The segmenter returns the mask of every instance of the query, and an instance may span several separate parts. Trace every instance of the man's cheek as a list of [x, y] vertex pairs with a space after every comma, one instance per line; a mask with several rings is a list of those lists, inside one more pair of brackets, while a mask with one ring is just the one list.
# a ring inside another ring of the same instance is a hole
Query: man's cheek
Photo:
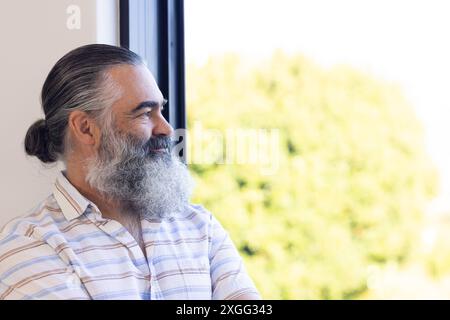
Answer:
[[150, 129], [148, 125], [147, 126], [143, 126], [139, 128], [133, 132], [133, 136], [142, 142], [144, 141], [147, 142], [152, 136], [151, 130]]

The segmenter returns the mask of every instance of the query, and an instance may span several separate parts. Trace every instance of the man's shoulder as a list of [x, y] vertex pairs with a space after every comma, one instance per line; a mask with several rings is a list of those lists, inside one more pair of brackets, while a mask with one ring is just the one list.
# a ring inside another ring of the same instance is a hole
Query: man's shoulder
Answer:
[[201, 222], [209, 224], [212, 220], [213, 216], [211, 212], [206, 209], [203, 205], [190, 203], [187, 207], [187, 209], [181, 214], [174, 218], [174, 220], [176, 220], [184, 222], [189, 222], [195, 224], [201, 223]]
[[190, 235], [192, 236], [201, 234], [203, 236], [211, 231], [212, 213], [199, 204], [190, 204], [185, 207], [184, 211], [176, 214], [165, 220], [162, 224], [161, 230], [180, 233], [184, 236]]
[[37, 240], [33, 233], [36, 228], [43, 228], [52, 226], [62, 221], [63, 217], [61, 210], [53, 196], [50, 195], [27, 213], [11, 220], [5, 224], [0, 229], [0, 254], [5, 250], [9, 249], [12, 246], [20, 246], [22, 242], [33, 241]]
[[187, 214], [192, 214], [203, 218], [210, 219], [211, 219], [212, 215], [212, 213], [206, 209], [203, 205], [199, 204], [190, 203], [188, 207], [189, 207], [189, 213]]
[[[42, 269], [35, 264], [43, 259], [54, 259], [55, 252], [47, 243], [43, 236], [47, 230], [53, 229], [63, 218], [61, 211], [53, 197], [49, 196], [29, 212], [22, 216], [15, 218], [4, 225], [0, 230], [0, 282], [7, 283], [16, 281], [22, 277]], [[18, 272], [19, 268], [21, 270], [26, 272]]]

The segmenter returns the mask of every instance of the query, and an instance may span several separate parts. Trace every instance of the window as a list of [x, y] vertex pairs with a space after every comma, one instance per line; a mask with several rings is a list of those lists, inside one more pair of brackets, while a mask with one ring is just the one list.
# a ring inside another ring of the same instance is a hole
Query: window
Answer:
[[427, 298], [449, 298], [445, 279], [450, 275], [450, 245], [448, 217], [450, 193], [449, 154], [446, 144], [449, 100], [446, 88], [450, 65], [447, 59], [450, 47], [442, 40], [447, 38], [450, 24], [445, 14], [448, 10], [446, 1], [393, 1], [215, 0], [170, 1], [122, 1], [122, 16], [126, 11], [124, 44], [146, 57], [171, 105], [167, 116], [176, 128], [188, 128], [187, 162], [198, 183], [193, 202], [200, 202], [213, 212], [230, 232], [264, 298], [282, 299]]
[[120, 44], [141, 55], [146, 61], [149, 68], [153, 73], [164, 96], [168, 99], [168, 103], [164, 111], [164, 115], [175, 129], [185, 128], [184, 67], [184, 25], [183, 0], [169, 0], [165, 1], [151, 0], [120, 0]]

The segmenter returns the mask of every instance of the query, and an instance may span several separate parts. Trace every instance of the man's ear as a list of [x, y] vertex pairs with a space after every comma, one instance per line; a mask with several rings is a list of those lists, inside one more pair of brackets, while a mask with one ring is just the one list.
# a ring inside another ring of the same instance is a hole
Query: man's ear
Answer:
[[86, 112], [76, 110], [70, 113], [68, 121], [68, 125], [72, 135], [72, 137], [80, 143], [85, 145], [94, 147], [98, 146], [100, 139], [100, 131], [98, 126], [95, 122], [93, 118], [89, 116]]

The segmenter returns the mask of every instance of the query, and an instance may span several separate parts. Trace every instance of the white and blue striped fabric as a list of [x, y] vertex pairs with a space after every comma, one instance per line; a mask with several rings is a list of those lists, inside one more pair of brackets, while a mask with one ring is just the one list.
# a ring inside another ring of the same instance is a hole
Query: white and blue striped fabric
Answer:
[[190, 205], [185, 213], [172, 218], [158, 221], [141, 220], [146, 256], [129, 232], [117, 221], [103, 218], [96, 205], [84, 198], [61, 172], [55, 181], [53, 193], [28, 216], [15, 219], [7, 224], [0, 232], [0, 299], [233, 299], [246, 294], [258, 294], [252, 281], [246, 272], [242, 260], [227, 233], [213, 216], [201, 206]]

